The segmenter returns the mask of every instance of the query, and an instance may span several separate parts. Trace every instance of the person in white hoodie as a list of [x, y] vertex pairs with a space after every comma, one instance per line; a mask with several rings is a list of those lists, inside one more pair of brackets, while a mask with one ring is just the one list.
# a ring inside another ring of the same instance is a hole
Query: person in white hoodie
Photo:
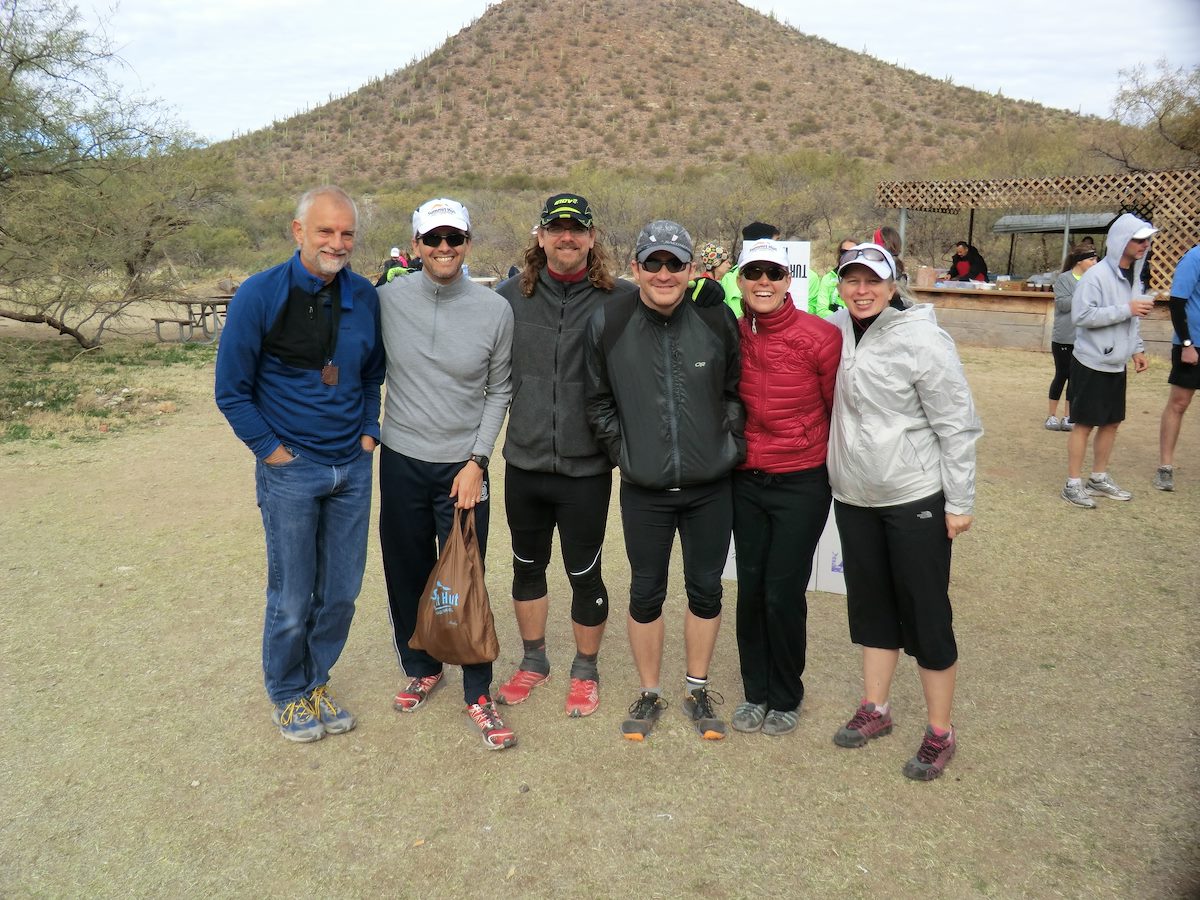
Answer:
[[957, 746], [951, 716], [958, 658], [948, 591], [952, 540], [972, 525], [975, 493], [975, 443], [983, 433], [954, 343], [937, 325], [930, 304], [909, 305], [897, 292], [895, 260], [884, 247], [866, 242], [844, 252], [839, 260], [839, 294], [845, 307], [828, 320], [842, 331], [841, 356], [832, 411], [828, 463], [836, 519], [842, 542], [851, 640], [863, 648], [864, 695], [853, 717], [833, 736], [836, 745], [853, 749], [891, 732], [890, 689], [901, 651], [916, 659], [927, 708], [927, 725], [918, 753], [903, 766], [906, 777], [927, 782], [941, 775]]
[[[1068, 477], [1060, 496], [1077, 507], [1094, 509], [1097, 495], [1123, 501], [1132, 500], [1132, 493], [1119, 487], [1107, 471], [1119, 424], [1125, 419], [1126, 377], [1127, 360], [1132, 358], [1135, 374], [1149, 368], [1139, 330], [1139, 321], [1153, 309], [1153, 299], [1134, 295], [1151, 239], [1158, 230], [1129, 212], [1117, 218], [1109, 228], [1105, 257], [1083, 274], [1072, 297], [1072, 320], [1076, 328], [1068, 391], [1069, 405], [1074, 426], [1068, 439]], [[1092, 475], [1084, 482], [1081, 475], [1088, 441], [1094, 431]]]

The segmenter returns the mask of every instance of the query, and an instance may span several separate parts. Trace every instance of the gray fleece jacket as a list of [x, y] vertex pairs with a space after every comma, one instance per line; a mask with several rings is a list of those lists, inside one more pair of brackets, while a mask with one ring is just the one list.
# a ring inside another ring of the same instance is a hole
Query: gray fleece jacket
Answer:
[[389, 449], [426, 462], [462, 462], [474, 454], [490, 456], [511, 398], [511, 355], [514, 317], [507, 301], [494, 292], [461, 276], [449, 285], [439, 285], [422, 271], [398, 278], [378, 289], [387, 367], [382, 440]]
[[1116, 373], [1123, 371], [1130, 356], [1144, 349], [1139, 328], [1139, 318], [1132, 316], [1129, 304], [1135, 293], [1133, 285], [1140, 284], [1140, 273], [1144, 263], [1144, 255], [1133, 264], [1132, 283], [1121, 273], [1119, 264], [1132, 235], [1149, 224], [1126, 212], [1111, 225], [1108, 233], [1106, 255], [1083, 275], [1076, 287], [1071, 301], [1072, 319], [1076, 329], [1073, 356], [1086, 366], [1097, 371]]

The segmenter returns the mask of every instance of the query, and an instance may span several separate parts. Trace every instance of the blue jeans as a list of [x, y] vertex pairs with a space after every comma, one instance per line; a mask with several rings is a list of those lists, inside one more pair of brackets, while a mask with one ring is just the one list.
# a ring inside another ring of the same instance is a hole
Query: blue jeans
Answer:
[[260, 460], [256, 467], [256, 494], [265, 529], [268, 571], [263, 639], [263, 665], [266, 690], [273, 703], [287, 702], [326, 683], [347, 639], [364, 571], [371, 502], [372, 478], [371, 454], [364, 452], [351, 463], [335, 466], [318, 464], [299, 456], [283, 465], [267, 465]]

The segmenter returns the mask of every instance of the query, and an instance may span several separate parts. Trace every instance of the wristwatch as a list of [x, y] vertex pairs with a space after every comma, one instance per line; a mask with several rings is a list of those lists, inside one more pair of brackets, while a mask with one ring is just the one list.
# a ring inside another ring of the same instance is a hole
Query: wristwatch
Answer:
[[1193, 346], [1193, 341], [1190, 339], [1186, 339], [1182, 341], [1182, 347], [1188, 348]]
[[475, 463], [483, 470], [487, 470], [489, 461], [489, 457], [484, 455], [476, 455], [474, 454], [469, 457], [469, 460]]

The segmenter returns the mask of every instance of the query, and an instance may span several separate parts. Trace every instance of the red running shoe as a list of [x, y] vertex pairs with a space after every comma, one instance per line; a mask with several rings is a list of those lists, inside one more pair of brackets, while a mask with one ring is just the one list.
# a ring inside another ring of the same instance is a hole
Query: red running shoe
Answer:
[[571, 717], [582, 717], [590, 715], [597, 710], [599, 703], [598, 680], [571, 678], [565, 707], [567, 714]]
[[430, 694], [443, 677], [441, 672], [434, 675], [412, 678], [407, 687], [398, 692], [394, 699], [393, 705], [396, 710], [402, 712], [412, 712], [422, 706]]
[[505, 705], [515, 705], [523, 702], [529, 698], [532, 689], [547, 682], [550, 676], [519, 669], [498, 689], [496, 699], [498, 703]]
[[473, 722], [479, 729], [482, 735], [484, 746], [489, 750], [502, 750], [513, 746], [518, 742], [513, 730], [505, 725], [486, 696], [481, 696], [476, 703], [470, 704], [466, 707], [466, 712]]

